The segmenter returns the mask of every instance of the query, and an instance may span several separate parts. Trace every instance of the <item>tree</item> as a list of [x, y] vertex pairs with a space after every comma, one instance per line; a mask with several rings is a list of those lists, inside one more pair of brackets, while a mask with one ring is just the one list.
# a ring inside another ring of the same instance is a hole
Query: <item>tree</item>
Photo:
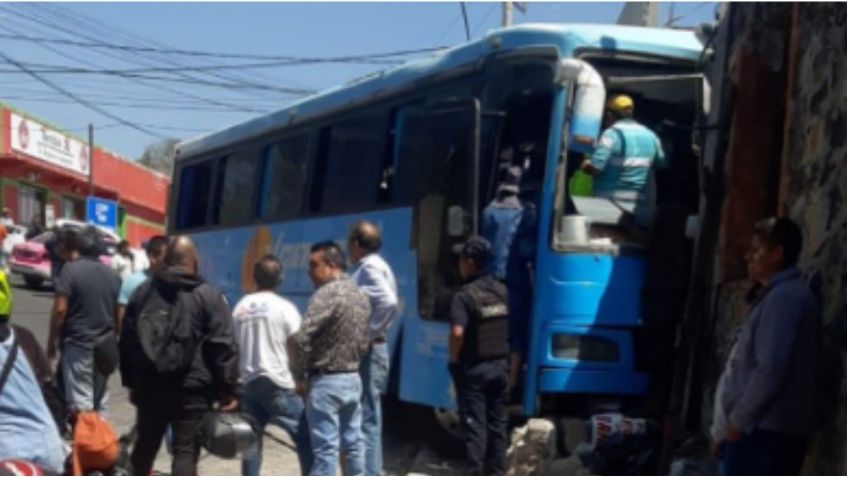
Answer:
[[152, 169], [170, 176], [172, 172], [176, 150], [176, 146], [180, 139], [174, 138], [166, 138], [148, 145], [145, 149], [142, 155], [138, 160], [138, 163]]

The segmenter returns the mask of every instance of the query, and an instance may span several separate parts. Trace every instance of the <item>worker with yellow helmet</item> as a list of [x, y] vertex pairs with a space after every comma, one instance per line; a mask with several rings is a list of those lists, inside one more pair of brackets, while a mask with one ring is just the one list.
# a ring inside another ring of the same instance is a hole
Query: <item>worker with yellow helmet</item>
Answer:
[[651, 185], [654, 167], [665, 167], [665, 158], [660, 140], [655, 133], [634, 119], [634, 101], [629, 95], [617, 94], [609, 98], [606, 104], [606, 122], [611, 125], [603, 131], [592, 156], [583, 162], [581, 170], [594, 176], [593, 190], [594, 196], [610, 198], [623, 208], [636, 216], [637, 225], [649, 225], [653, 213], [654, 203], [653, 191]]

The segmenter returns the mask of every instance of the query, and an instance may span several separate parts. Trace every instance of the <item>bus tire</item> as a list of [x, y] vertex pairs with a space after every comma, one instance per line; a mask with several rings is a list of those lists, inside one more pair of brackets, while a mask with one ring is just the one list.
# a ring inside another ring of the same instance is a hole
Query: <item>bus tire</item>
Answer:
[[408, 421], [411, 426], [409, 430], [414, 435], [422, 436], [423, 441], [442, 457], [449, 458], [463, 458], [465, 454], [465, 445], [461, 437], [458, 412], [425, 406], [408, 404], [413, 418]]

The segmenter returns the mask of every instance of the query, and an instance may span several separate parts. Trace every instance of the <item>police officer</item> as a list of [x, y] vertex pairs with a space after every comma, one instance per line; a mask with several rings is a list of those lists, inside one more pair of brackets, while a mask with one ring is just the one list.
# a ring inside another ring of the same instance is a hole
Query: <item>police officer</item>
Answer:
[[507, 392], [508, 386], [507, 357], [509, 350], [507, 342], [508, 324], [507, 290], [504, 284], [493, 277], [487, 269], [491, 258], [491, 246], [485, 238], [475, 236], [453, 248], [458, 255], [458, 269], [464, 284], [452, 299], [450, 311], [451, 332], [449, 340], [450, 370], [456, 387], [462, 427], [465, 435], [467, 464], [466, 475], [504, 475], [506, 471], [507, 424]]
[[601, 135], [597, 146], [591, 158], [584, 161], [580, 167], [583, 171], [594, 176], [593, 189], [595, 196], [610, 198], [634, 215], [637, 225], [650, 225], [654, 209], [655, 193], [651, 181], [654, 167], [665, 167], [665, 157], [660, 140], [655, 133], [634, 119], [634, 102], [628, 95], [615, 95], [606, 103], [606, 121], [611, 124]]

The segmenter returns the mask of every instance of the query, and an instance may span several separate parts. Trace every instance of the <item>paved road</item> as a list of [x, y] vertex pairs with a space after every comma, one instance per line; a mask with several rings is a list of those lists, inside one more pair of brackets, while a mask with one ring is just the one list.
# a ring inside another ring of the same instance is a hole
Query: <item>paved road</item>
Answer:
[[[411, 472], [417, 474], [456, 474], [436, 456], [426, 450], [419, 440], [420, 436], [411, 435], [403, 430], [404, 413], [402, 409], [393, 406], [387, 410], [385, 436], [385, 466], [388, 474], [403, 475]], [[37, 290], [29, 290], [20, 278], [14, 275], [10, 277], [14, 295], [14, 309], [11, 322], [27, 327], [33, 332], [42, 345], [46, 347], [49, 329], [49, 316], [52, 303], [52, 291], [47, 287]], [[271, 428], [265, 437], [263, 471], [264, 475], [295, 475], [300, 472], [290, 439], [278, 429]], [[128, 400], [127, 392], [121, 387], [117, 374], [110, 379], [107, 419], [112, 422], [119, 434], [127, 433], [135, 423], [135, 410]], [[199, 469], [201, 475], [240, 475], [240, 461], [223, 460], [204, 453], [201, 458]], [[170, 473], [170, 457], [163, 445], [154, 467], [157, 473]]]

